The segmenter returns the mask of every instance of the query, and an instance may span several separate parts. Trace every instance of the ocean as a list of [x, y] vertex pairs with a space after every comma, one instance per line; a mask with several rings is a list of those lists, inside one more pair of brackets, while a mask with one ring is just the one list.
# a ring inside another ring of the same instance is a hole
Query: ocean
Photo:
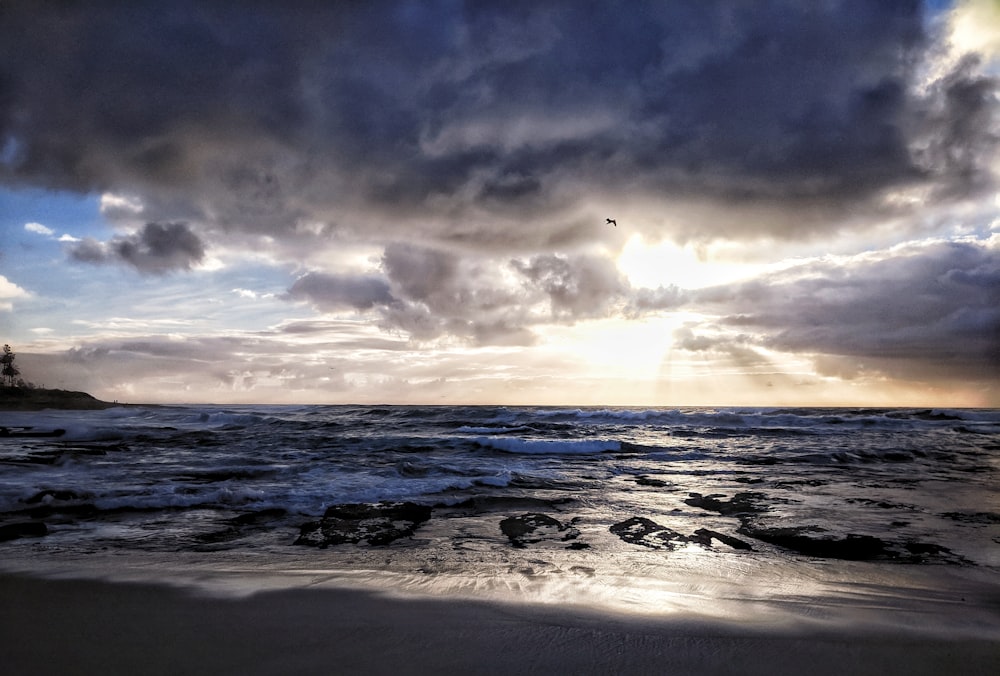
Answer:
[[[47, 575], [166, 581], [212, 594], [247, 595], [263, 589], [318, 585], [376, 587], [393, 593], [578, 605], [625, 613], [668, 615], [765, 625], [851, 623], [1000, 638], [1000, 410], [759, 408], [585, 408], [458, 406], [206, 406], [116, 407], [102, 411], [0, 412], [0, 522], [0, 570]], [[58, 437], [10, 434], [64, 430]]]

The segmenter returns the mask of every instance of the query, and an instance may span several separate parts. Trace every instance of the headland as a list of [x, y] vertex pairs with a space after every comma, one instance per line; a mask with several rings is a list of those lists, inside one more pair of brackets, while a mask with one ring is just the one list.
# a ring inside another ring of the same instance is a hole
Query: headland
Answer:
[[21, 387], [0, 387], [0, 411], [31, 411], [49, 409], [74, 410], [100, 410], [116, 406], [120, 404], [100, 400], [85, 392], [56, 389]]

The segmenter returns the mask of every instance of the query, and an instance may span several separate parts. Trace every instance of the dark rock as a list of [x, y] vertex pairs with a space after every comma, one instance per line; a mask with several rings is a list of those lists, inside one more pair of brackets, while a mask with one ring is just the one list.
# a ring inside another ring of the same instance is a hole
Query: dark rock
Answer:
[[693, 535], [689, 537], [690, 541], [695, 542], [703, 546], [708, 547], [712, 546], [712, 539], [717, 540], [735, 549], [744, 550], [753, 550], [752, 546], [744, 541], [734, 537], [711, 530], [702, 528], [695, 531]]
[[824, 558], [851, 560], [872, 560], [886, 558], [893, 558], [886, 542], [876, 537], [865, 535], [849, 534], [842, 538], [830, 537], [816, 537], [810, 534], [825, 533], [825, 529], [815, 526], [772, 528], [757, 527], [745, 521], [738, 530], [741, 534], [809, 556]]
[[673, 550], [677, 545], [688, 541], [683, 535], [643, 517], [632, 517], [624, 521], [614, 524], [609, 528], [610, 532], [616, 535], [625, 542], [655, 549], [664, 549]]
[[338, 544], [366, 542], [370, 545], [386, 545], [400, 538], [411, 536], [431, 515], [431, 507], [408, 502], [384, 503], [374, 504], [346, 504], [333, 506], [327, 509], [320, 521], [305, 523], [300, 528], [300, 535], [293, 544], [322, 547]]
[[[500, 529], [515, 548], [523, 548], [527, 545], [540, 542], [545, 540], [565, 542], [576, 539], [580, 534], [576, 528], [569, 524], [564, 524], [556, 519], [545, 514], [537, 513], [527, 513], [518, 516], [514, 516], [503, 519], [500, 523]], [[572, 543], [568, 548], [575, 549], [581, 549], [589, 546], [582, 543]]]
[[870, 535], [848, 534], [843, 537], [830, 536], [826, 530], [817, 526], [774, 528], [760, 528], [746, 520], [738, 530], [743, 534], [811, 557], [850, 560], [876, 560], [915, 564], [930, 563], [969, 564], [967, 559], [940, 545], [915, 541], [896, 542], [883, 540]]
[[635, 480], [636, 483], [641, 486], [658, 487], [667, 487], [669, 484], [663, 480], [650, 478], [646, 476], [638, 476]]
[[46, 526], [43, 522], [33, 521], [0, 525], [0, 542], [13, 540], [25, 537], [40, 537], [48, 534], [48, 530]]
[[690, 497], [684, 500], [685, 504], [716, 512], [724, 516], [751, 514], [756, 514], [769, 511], [769, 506], [761, 505], [760, 501], [767, 498], [764, 494], [757, 492], [740, 492], [727, 501], [719, 500], [719, 498], [726, 497], [722, 494], [703, 495], [699, 493], [689, 493]]
[[896, 557], [908, 563], [946, 563], [969, 564], [969, 561], [945, 547], [931, 543], [925, 543], [914, 541], [909, 541], [902, 544], [907, 555]]
[[738, 538], [707, 529], [698, 529], [690, 536], [682, 534], [644, 517], [633, 517], [624, 521], [611, 526], [610, 531], [626, 542], [655, 549], [662, 549], [673, 550], [680, 544], [693, 543], [708, 548], [712, 548], [712, 541], [716, 540], [734, 549], [747, 550], [752, 550], [751, 546]]

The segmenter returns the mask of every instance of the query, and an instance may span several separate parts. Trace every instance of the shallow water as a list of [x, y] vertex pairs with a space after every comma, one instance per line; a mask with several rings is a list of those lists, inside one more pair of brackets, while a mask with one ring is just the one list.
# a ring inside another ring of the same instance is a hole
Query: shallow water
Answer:
[[[67, 430], [61, 438], [0, 438], [0, 528], [30, 524], [23, 537], [0, 542], [0, 559], [8, 570], [169, 580], [220, 593], [246, 593], [263, 587], [326, 584], [388, 586], [400, 592], [463, 595], [600, 606], [625, 612], [680, 613], [762, 622], [874, 622], [961, 632], [997, 632], [1000, 619], [1000, 410], [818, 409], [571, 409], [480, 407], [245, 407], [131, 407], [92, 412], [0, 412], [0, 427]], [[384, 503], [412, 503], [400, 512]]]

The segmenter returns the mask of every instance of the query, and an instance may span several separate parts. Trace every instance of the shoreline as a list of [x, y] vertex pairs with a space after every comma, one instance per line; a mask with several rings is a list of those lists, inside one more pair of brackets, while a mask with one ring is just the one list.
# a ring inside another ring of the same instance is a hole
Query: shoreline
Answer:
[[39, 411], [48, 409], [57, 410], [101, 410], [126, 405], [115, 402], [108, 402], [100, 400], [85, 392], [56, 389], [17, 387], [0, 387], [0, 411]]
[[586, 609], [449, 598], [405, 598], [373, 591], [323, 587], [263, 591], [240, 598], [213, 597], [162, 584], [42, 578], [0, 572], [0, 659], [11, 673], [53, 674], [162, 673], [320, 674], [325, 673], [393, 674], [466, 673], [491, 674], [613, 673], [754, 674], [777, 676], [784, 674], [991, 674], [1000, 660], [1000, 640], [934, 638], [902, 632], [874, 633], [849, 627], [819, 633], [675, 619], [626, 616]]

